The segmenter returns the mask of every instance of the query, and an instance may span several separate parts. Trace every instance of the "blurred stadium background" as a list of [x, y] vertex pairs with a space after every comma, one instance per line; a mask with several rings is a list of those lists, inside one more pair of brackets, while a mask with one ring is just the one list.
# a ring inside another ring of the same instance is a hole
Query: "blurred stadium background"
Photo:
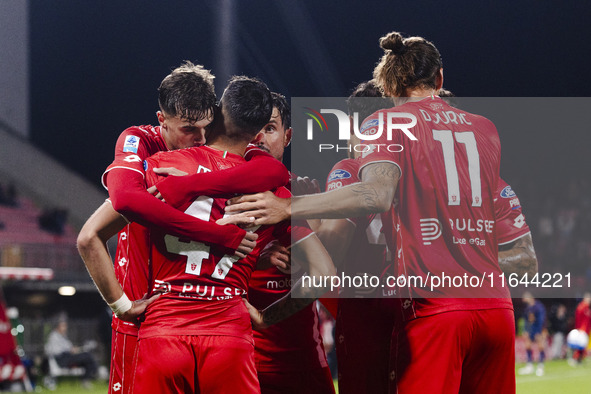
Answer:
[[[121, 130], [131, 125], [154, 123], [157, 108], [156, 91], [161, 79], [184, 59], [200, 63], [213, 70], [220, 94], [229, 75], [242, 74], [260, 77], [272, 89], [289, 97], [346, 96], [356, 84], [368, 79], [381, 53], [377, 38], [391, 30], [423, 36], [433, 41], [442, 52], [445, 69], [445, 86], [461, 97], [587, 97], [591, 83], [587, 70], [590, 54], [587, 40], [591, 6], [584, 2], [501, 1], [486, 3], [468, 1], [395, 3], [350, 1], [280, 2], [227, 0], [194, 2], [120, 1], [116, 5], [90, 1], [1, 0], [0, 5], [0, 243], [0, 266], [7, 268], [48, 268], [52, 275], [10, 271], [0, 276], [5, 305], [10, 308], [11, 327], [0, 326], [0, 331], [13, 329], [21, 357], [38, 365], [43, 355], [43, 342], [59, 316], [68, 315], [72, 342], [97, 341], [96, 356], [104, 366], [108, 364], [109, 313], [89, 278], [75, 248], [75, 237], [81, 225], [107, 195], [100, 185], [100, 174], [112, 160], [114, 143]], [[577, 278], [591, 288], [591, 192], [588, 124], [540, 134], [533, 130], [499, 128], [503, 147], [502, 174], [520, 196], [541, 265], [549, 271], [577, 270]], [[546, 392], [565, 392], [591, 386], [589, 363], [582, 375], [562, 364], [550, 365], [544, 380], [517, 380], [524, 393], [528, 384], [540, 384], [548, 390], [551, 375], [563, 390], [565, 383], [583, 380], [573, 389]], [[566, 304], [571, 319], [579, 294], [565, 300], [543, 299], [549, 311], [558, 303]], [[524, 306], [516, 299], [516, 316], [520, 318]]]

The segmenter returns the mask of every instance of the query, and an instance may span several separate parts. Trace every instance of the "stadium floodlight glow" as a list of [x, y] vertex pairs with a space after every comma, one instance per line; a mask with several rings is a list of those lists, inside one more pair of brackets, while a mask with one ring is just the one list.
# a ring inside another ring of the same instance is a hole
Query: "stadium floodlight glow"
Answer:
[[58, 290], [58, 294], [59, 294], [63, 296], [73, 296], [75, 293], [76, 295], [76, 288], [72, 286], [61, 286]]

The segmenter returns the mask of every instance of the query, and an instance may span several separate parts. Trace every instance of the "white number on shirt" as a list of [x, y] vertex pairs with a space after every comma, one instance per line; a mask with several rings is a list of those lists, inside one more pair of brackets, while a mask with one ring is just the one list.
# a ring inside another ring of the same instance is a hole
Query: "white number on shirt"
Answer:
[[[185, 273], [195, 275], [201, 275], [202, 264], [204, 260], [210, 260], [210, 246], [200, 242], [192, 241], [188, 243], [179, 241], [178, 237], [166, 234], [165, 239], [165, 243], [168, 252], [187, 256], [187, 260]], [[212, 209], [213, 202], [213, 198], [205, 196], [200, 196], [188, 207], [185, 213], [205, 221], [209, 221]], [[210, 277], [218, 279], [224, 279], [233, 265], [239, 258], [235, 256], [224, 255], [216, 265]]]
[[480, 174], [480, 169], [479, 154], [473, 132], [457, 132], [453, 133], [449, 130], [433, 130], [433, 138], [441, 143], [442, 147], [447, 182], [448, 196], [448, 205], [460, 205], [460, 190], [458, 173], [455, 160], [454, 139], [459, 143], [464, 144], [468, 161], [468, 168], [472, 197], [472, 206], [479, 207], [482, 205], [482, 192]]

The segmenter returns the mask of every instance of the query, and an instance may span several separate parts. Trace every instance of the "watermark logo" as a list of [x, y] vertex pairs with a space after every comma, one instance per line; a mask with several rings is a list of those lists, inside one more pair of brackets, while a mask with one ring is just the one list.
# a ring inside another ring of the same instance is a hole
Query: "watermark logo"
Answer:
[[308, 111], [304, 113], [310, 117], [307, 121], [307, 140], [313, 140], [314, 130], [314, 124], [317, 124], [321, 131], [328, 130], [328, 124], [322, 114], [331, 114], [336, 116], [338, 123], [338, 136], [339, 140], [349, 140], [351, 137], [351, 126], [353, 126], [353, 134], [362, 141], [373, 141], [379, 139], [385, 131], [387, 135], [387, 140], [392, 140], [393, 133], [396, 131], [402, 131], [409, 139], [414, 141], [418, 140], [414, 134], [409, 130], [417, 125], [417, 119], [414, 114], [394, 111], [388, 112], [378, 112], [375, 118], [371, 118], [359, 128], [359, 113], [354, 111], [352, 123], [348, 114], [343, 111], [336, 109], [322, 109], [318, 112], [308, 107], [303, 107]]
[[328, 130], [328, 126], [323, 116], [318, 112], [313, 109], [308, 107], [303, 107], [308, 111], [304, 113], [312, 118], [307, 120], [307, 139], [312, 141], [313, 137], [313, 120], [319, 126], [321, 131], [324, 131], [324, 129]]
[[[354, 135], [360, 143], [342, 146], [331, 143], [318, 143], [319, 152], [330, 150], [338, 152], [342, 150], [360, 153], [364, 156], [376, 151], [401, 152], [405, 148], [399, 143], [392, 143], [393, 139], [400, 140], [394, 134], [401, 132], [411, 141], [419, 141], [410, 129], [417, 125], [417, 118], [414, 114], [395, 111], [379, 111], [366, 120], [360, 127], [359, 112], [353, 112], [351, 118], [346, 112], [332, 108], [322, 108], [318, 110], [308, 107], [304, 107], [304, 114], [308, 117], [306, 125], [306, 137], [309, 142], [315, 139], [315, 133], [328, 131], [330, 122], [336, 120], [338, 127], [337, 137], [339, 141], [349, 141]], [[331, 136], [335, 137], [334, 131]], [[333, 128], [331, 123], [331, 133]]]

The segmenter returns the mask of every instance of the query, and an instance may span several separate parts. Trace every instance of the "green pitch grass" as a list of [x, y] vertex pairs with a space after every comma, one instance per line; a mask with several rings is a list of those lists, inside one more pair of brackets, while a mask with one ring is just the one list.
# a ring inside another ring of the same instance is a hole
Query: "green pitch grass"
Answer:
[[93, 382], [93, 389], [86, 389], [82, 387], [78, 378], [59, 378], [57, 386], [55, 391], [51, 391], [47, 388], [40, 384], [35, 388], [35, 392], [63, 394], [106, 394], [108, 391], [108, 382], [98, 380]]
[[[516, 374], [517, 394], [563, 394], [591, 394], [591, 360], [587, 359], [582, 364], [576, 367], [572, 367], [564, 360], [560, 360], [550, 361], [545, 363], [545, 372], [544, 376], [539, 377], [535, 375], [520, 375]], [[524, 364], [518, 364], [515, 371], [524, 366]]]
[[[569, 366], [565, 360], [550, 361], [545, 363], [545, 375], [540, 377], [533, 375], [520, 376], [516, 372], [517, 394], [591, 394], [591, 359], [586, 359], [582, 365], [575, 367]], [[107, 383], [96, 381], [92, 390], [85, 390], [79, 385], [78, 380], [60, 379], [56, 391], [50, 391], [42, 387], [38, 387], [36, 391], [41, 392], [61, 394], [103, 394], [107, 392]], [[520, 368], [525, 364], [517, 364], [516, 371]], [[335, 387], [338, 385], [335, 379]]]
[[[517, 374], [517, 370], [526, 364], [517, 364], [516, 369], [516, 376], [517, 394], [591, 394], [591, 360], [587, 359], [582, 365], [575, 368], [568, 365], [565, 360], [550, 361], [545, 363], [545, 375], [540, 377], [532, 375], [521, 376]], [[334, 379], [335, 389], [338, 382]]]

